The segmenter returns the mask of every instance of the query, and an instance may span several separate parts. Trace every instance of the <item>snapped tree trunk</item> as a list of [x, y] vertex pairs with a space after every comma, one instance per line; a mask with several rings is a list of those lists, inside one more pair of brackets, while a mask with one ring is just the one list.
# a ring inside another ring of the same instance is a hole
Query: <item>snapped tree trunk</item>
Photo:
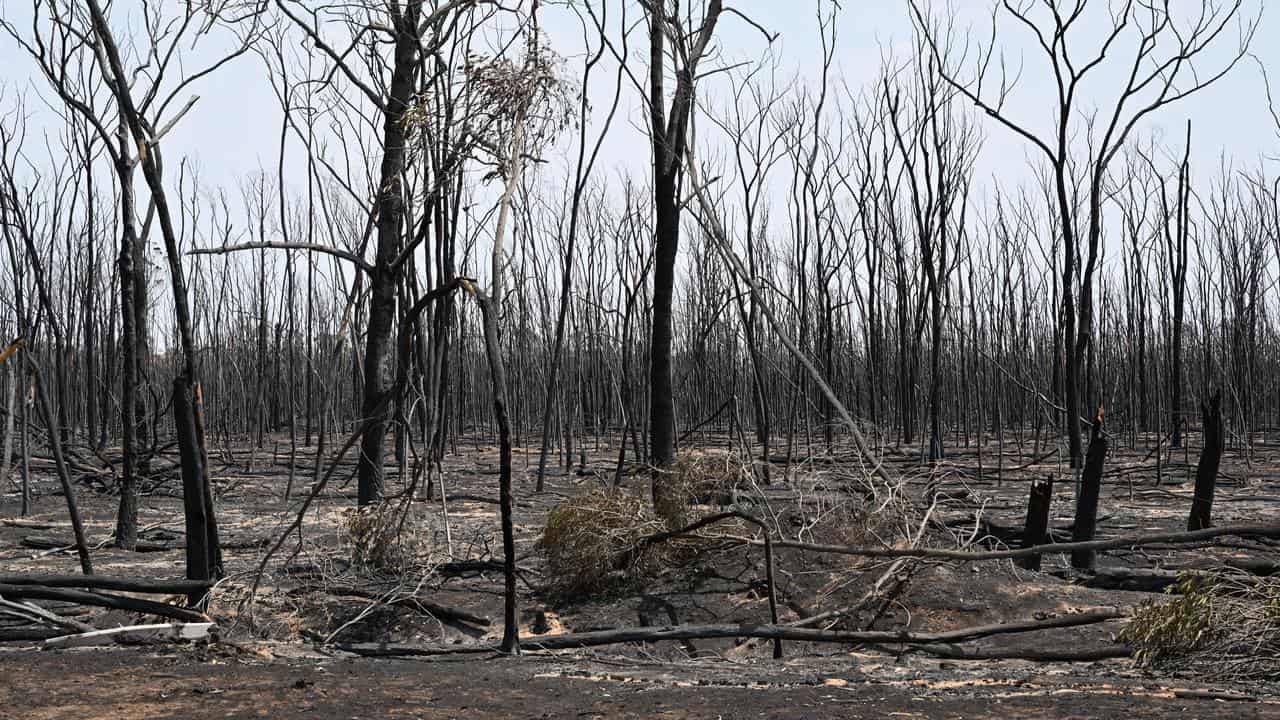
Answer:
[[[1024, 548], [1042, 545], [1046, 543], [1054, 480], [1052, 475], [1047, 475], [1043, 478], [1032, 479], [1022, 543]], [[1021, 566], [1027, 569], [1039, 571], [1041, 564], [1040, 555], [1032, 555], [1022, 559]]]
[[1204, 438], [1204, 443], [1197, 467], [1193, 500], [1187, 526], [1188, 531], [1212, 528], [1211, 515], [1217, 476], [1224, 447], [1224, 435], [1221, 411], [1221, 391], [1219, 390], [1210, 400], [1207, 405], [1202, 403], [1201, 410]]
[[[1095, 416], [1081, 480], [1080, 491], [1077, 501], [1072, 541], [1077, 542], [1093, 540], [1096, 529], [1097, 513], [1103, 470], [1107, 448], [1107, 441], [1102, 432], [1104, 413], [1100, 406]], [[1096, 562], [1096, 551], [1084, 549], [1072, 552], [1072, 564], [1075, 568], [1092, 570]]]

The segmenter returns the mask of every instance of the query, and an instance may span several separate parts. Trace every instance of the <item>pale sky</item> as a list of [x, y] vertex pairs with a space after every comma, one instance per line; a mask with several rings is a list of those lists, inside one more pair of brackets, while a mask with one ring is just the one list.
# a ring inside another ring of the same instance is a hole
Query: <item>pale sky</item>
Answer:
[[[197, 160], [205, 183], [235, 188], [243, 177], [261, 168], [274, 169], [281, 114], [259, 57], [248, 54], [198, 83], [191, 91], [201, 99], [163, 143], [169, 159], [185, 156]], [[1268, 110], [1258, 63], [1246, 59], [1231, 75], [1190, 99], [1166, 109], [1142, 125], [1142, 134], [1165, 128], [1174, 151], [1180, 150], [1182, 128], [1188, 116], [1195, 122], [1193, 159], [1202, 173], [1216, 168], [1223, 153], [1238, 166], [1255, 166], [1262, 156], [1280, 151], [1280, 141]], [[837, 19], [836, 75], [854, 88], [875, 81], [886, 52], [905, 58], [912, 33], [906, 0], [843, 0]], [[811, 85], [817, 82], [819, 47], [817, 40], [818, 0], [725, 0], [728, 4], [780, 37], [771, 50], [780, 59], [781, 75]], [[1051, 86], [1047, 65], [1032, 49], [1028, 32], [1005, 21], [997, 37], [1011, 66], [1024, 62], [1023, 78], [1008, 105], [1013, 115], [1030, 126], [1042, 128], [1051, 120]], [[635, 90], [625, 85], [623, 110], [602, 156], [600, 173], [631, 167], [642, 174], [649, 157]], [[1030, 146], [1009, 131], [983, 119], [985, 141], [977, 163], [978, 181], [997, 176], [1002, 181], [1025, 176]], [[761, 33], [736, 16], [726, 13], [716, 31], [721, 62], [752, 61], [769, 49]], [[0, 82], [9, 94], [16, 88], [29, 88], [49, 98], [43, 79], [31, 77], [31, 62], [8, 37], [0, 37]], [[542, 13], [544, 26], [558, 52], [570, 58], [568, 67], [577, 71], [577, 23], [564, 8], [546, 4]], [[1264, 12], [1251, 50], [1271, 72], [1280, 95], [1280, 45], [1271, 40], [1280, 35], [1280, 20]], [[991, 4], [985, 0], [952, 0], [956, 32], [974, 27], [973, 39], [987, 42]], [[1086, 89], [1086, 95], [1097, 103], [1126, 69], [1122, 51]], [[30, 0], [0, 0], [0, 14], [29, 32]], [[607, 101], [609, 72], [600, 72], [590, 91], [599, 106]], [[125, 17], [138, 0], [115, 0], [112, 19]], [[1244, 15], [1257, 16], [1264, 0], [1244, 0]], [[1079, 32], [1080, 56], [1093, 49], [1093, 39]], [[714, 99], [718, 78], [713, 75], [701, 92]], [[49, 119], [33, 100], [33, 125]], [[643, 76], [644, 55], [633, 54], [635, 71]], [[1233, 29], [1222, 38], [1224, 50], [1235, 47]], [[1199, 1], [1174, 0], [1174, 7], [1199, 7]], [[643, 35], [637, 31], [632, 49], [642, 49]], [[1206, 58], [1206, 66], [1218, 66], [1222, 55]], [[1093, 0], [1097, 10], [1105, 11], [1105, 0]]]

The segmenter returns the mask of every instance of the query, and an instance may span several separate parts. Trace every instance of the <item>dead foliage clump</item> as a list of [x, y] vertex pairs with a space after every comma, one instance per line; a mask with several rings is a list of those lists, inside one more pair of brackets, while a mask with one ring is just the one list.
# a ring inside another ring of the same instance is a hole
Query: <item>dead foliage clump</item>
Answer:
[[568, 499], [549, 511], [540, 545], [546, 557], [550, 591], [563, 597], [586, 596], [624, 589], [666, 567], [671, 560], [674, 546], [669, 542], [641, 548], [641, 539], [666, 530], [666, 525], [654, 512], [644, 498], [621, 489], [599, 489]]
[[1187, 673], [1212, 680], [1227, 681], [1280, 679], [1280, 579], [1223, 574], [1212, 576], [1184, 576], [1169, 592], [1178, 594], [1170, 600], [1149, 602], [1137, 610], [1119, 637], [1134, 648], [1135, 656], [1142, 665], [1164, 672]]
[[894, 493], [874, 502], [866, 502], [852, 499], [827, 513], [820, 522], [816, 522], [807, 538], [815, 542], [863, 547], [877, 547], [881, 548], [904, 547], [911, 543], [920, 533], [926, 510], [913, 503], [905, 493]]
[[669, 530], [684, 527], [697, 519], [693, 505], [731, 505], [736, 498], [739, 488], [752, 481], [751, 469], [737, 454], [723, 452], [686, 452], [678, 453], [671, 467], [657, 471], [654, 501], [656, 515], [665, 521]]
[[384, 502], [349, 511], [342, 520], [342, 531], [351, 548], [353, 564], [367, 570], [400, 574], [411, 571], [418, 566], [423, 543], [418, 533], [412, 508], [408, 503]]

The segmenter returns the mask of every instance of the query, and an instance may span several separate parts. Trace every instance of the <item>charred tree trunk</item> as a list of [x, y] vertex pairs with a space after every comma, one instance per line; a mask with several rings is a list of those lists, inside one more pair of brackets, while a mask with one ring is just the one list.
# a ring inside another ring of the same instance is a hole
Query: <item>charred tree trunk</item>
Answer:
[[379, 184], [376, 257], [371, 280], [369, 318], [363, 367], [362, 416], [369, 422], [362, 436], [358, 467], [358, 504], [364, 506], [379, 501], [383, 496], [385, 443], [390, 405], [381, 401], [390, 388], [391, 330], [396, 318], [397, 269], [395, 263], [400, 250], [402, 225], [404, 212], [402, 178], [406, 155], [406, 128], [404, 120], [414, 90], [419, 51], [419, 19], [422, 5], [421, 0], [411, 0], [400, 14], [394, 17], [396, 36], [393, 71], [384, 113], [383, 150]]
[[684, 33], [678, 27], [672, 38], [675, 56], [684, 62], [675, 69], [676, 84], [669, 113], [665, 111], [665, 86], [666, 40], [672, 29], [669, 25], [678, 14], [668, 16], [667, 3], [663, 0], [648, 8], [650, 44], [649, 67], [650, 94], [649, 105], [654, 191], [654, 279], [650, 365], [649, 458], [655, 469], [652, 491], [656, 507], [661, 505], [657, 498], [665, 493], [665, 470], [674, 460], [676, 438], [671, 356], [672, 336], [672, 303], [675, 280], [675, 265], [679, 242], [679, 189], [698, 64], [709, 43], [723, 8], [721, 0], [710, 0], [701, 28]]
[[[208, 544], [209, 533], [204, 484], [201, 480], [204, 471], [197, 433], [191, 382], [184, 376], [180, 376], [173, 381], [172, 401], [181, 468], [186, 537], [185, 544], [187, 578], [191, 580], [209, 580], [213, 575], [212, 550]], [[196, 596], [187, 598], [193, 606], [200, 599]]]
[[1201, 410], [1204, 438], [1204, 443], [1197, 467], [1193, 501], [1187, 527], [1189, 531], [1212, 528], [1211, 515], [1217, 476], [1224, 447], [1224, 432], [1221, 411], [1221, 391], [1217, 391], [1207, 404], [1201, 404]]
[[[121, 417], [122, 450], [120, 496], [115, 533], [115, 545], [121, 549], [134, 550], [137, 540], [137, 494], [138, 456], [142, 439], [145, 435], [145, 416], [139, 377], [141, 344], [137, 335], [146, 331], [137, 325], [139, 315], [135, 310], [136, 305], [146, 301], [137, 295], [136, 264], [138, 241], [133, 209], [132, 166], [125, 158], [117, 162], [117, 171], [120, 181], [120, 214], [121, 230], [118, 260], [122, 357], [120, 413]], [[121, 145], [126, 146], [122, 136]]]
[[500, 462], [499, 468], [501, 525], [504, 553], [504, 629], [500, 648], [505, 653], [519, 654], [519, 640], [516, 601], [516, 556], [514, 539], [511, 452], [511, 436], [508, 416], [506, 371], [499, 344], [497, 310], [492, 304], [492, 300], [477, 294], [483, 317], [483, 328], [485, 345], [493, 388], [493, 408], [499, 436]]
[[78, 555], [83, 574], [92, 576], [93, 570], [88, 547], [70, 475], [64, 457], [55, 414], [49, 401], [42, 376], [34, 361], [29, 354], [24, 354], [33, 378], [36, 400], [46, 425], [49, 442], [61, 488], [65, 497]]
[[[1048, 475], [1043, 478], [1032, 479], [1022, 544], [1024, 548], [1047, 543], [1049, 518], [1052, 499], [1054, 480], [1052, 475]], [[1038, 571], [1041, 566], [1041, 559], [1039, 555], [1025, 557], [1020, 563], [1025, 569]]]
[[[1103, 408], [1099, 408], [1093, 421], [1090, 440], [1081, 480], [1080, 492], [1077, 501], [1072, 541], [1077, 542], [1093, 540], [1096, 529], [1097, 513], [1103, 470], [1107, 448], [1107, 441], [1102, 432], [1104, 416]], [[1093, 570], [1096, 560], [1096, 552], [1092, 550], [1077, 550], [1072, 553], [1072, 564], [1075, 568]]]

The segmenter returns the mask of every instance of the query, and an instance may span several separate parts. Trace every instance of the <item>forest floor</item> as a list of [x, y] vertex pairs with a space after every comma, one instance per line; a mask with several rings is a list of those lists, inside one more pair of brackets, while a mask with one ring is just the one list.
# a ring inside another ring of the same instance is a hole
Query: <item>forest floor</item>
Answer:
[[[1280, 717], [1280, 678], [1260, 684], [1188, 670], [1155, 672], [1127, 658], [1086, 662], [952, 659], [896, 648], [786, 643], [786, 660], [771, 660], [768, 641], [691, 641], [609, 646], [596, 651], [532, 652], [517, 660], [484, 655], [417, 660], [361, 658], [335, 648], [335, 643], [469, 644], [495, 641], [501, 632], [501, 574], [484, 568], [443, 573], [444, 561], [499, 559], [496, 452], [469, 437], [444, 461], [448, 499], [416, 500], [403, 536], [410, 555], [397, 574], [375, 573], [355, 564], [350, 518], [356, 492], [348, 458], [269, 567], [249, 614], [245, 599], [261, 556], [294, 517], [313, 480], [314, 448], [299, 448], [293, 461], [293, 497], [283, 500], [290, 470], [288, 444], [217, 450], [211, 458], [228, 578], [213, 591], [209, 612], [219, 623], [219, 641], [211, 646], [45, 651], [11, 643], [0, 651], [0, 717], [491, 717], [1097, 717]], [[1000, 461], [989, 444], [981, 456], [959, 443], [936, 469], [907, 454], [886, 454], [893, 473], [905, 478], [902, 512], [868, 513], [847, 489], [857, 481], [857, 465], [847, 453], [771, 468], [774, 484], [743, 489], [743, 499], [783, 537], [827, 544], [900, 543], [926, 525], [922, 545], [996, 547], [1017, 541], [1030, 478], [1055, 475], [1054, 529], [1069, 527], [1075, 499], [1070, 474], [1054, 454], [1037, 456], [1029, 438], [1020, 453], [1011, 441]], [[538, 453], [516, 449], [517, 543], [521, 575], [522, 637], [643, 625], [768, 622], [761, 552], [716, 542], [684, 564], [634, 586], [587, 598], [551, 594], [538, 542], [549, 508], [610, 481], [616, 449], [587, 440], [586, 466], [549, 471], [546, 493], [532, 492]], [[838, 627], [938, 631], [1100, 609], [1131, 610], [1162, 595], [1088, 587], [1062, 556], [1046, 556], [1042, 572], [1025, 571], [1008, 561], [908, 563], [888, 576], [896, 589], [843, 619]], [[102, 464], [87, 454], [76, 463], [78, 497], [99, 575], [176, 578], [183, 574], [181, 487], [168, 457], [157, 458], [140, 513], [144, 553], [107, 548], [117, 501], [92, 470]], [[1100, 506], [1099, 537], [1184, 529], [1198, 447], [1164, 456], [1159, 465], [1143, 439], [1132, 449], [1113, 438]], [[18, 496], [10, 486], [0, 496], [0, 572], [78, 572], [63, 501], [47, 460], [34, 458], [36, 496], [29, 516], [18, 518]], [[887, 570], [888, 562], [777, 551], [780, 623], [854, 604]], [[1273, 520], [1280, 495], [1280, 448], [1256, 438], [1251, 458], [1230, 447], [1224, 459], [1213, 520], [1218, 524]], [[1276, 544], [1234, 539], [1189, 547], [1159, 546], [1103, 553], [1099, 568], [1205, 569], [1241, 560], [1280, 562]], [[966, 643], [966, 650], [1011, 653], [1112, 648], [1124, 620]], [[135, 624], [140, 617], [121, 611], [94, 611], [78, 617], [98, 627]], [[713, 455], [724, 440], [708, 436], [698, 446]], [[440, 605], [471, 618], [458, 620], [431, 610]], [[626, 484], [644, 494], [644, 481], [634, 476]], [[393, 475], [389, 493], [403, 487]]]

